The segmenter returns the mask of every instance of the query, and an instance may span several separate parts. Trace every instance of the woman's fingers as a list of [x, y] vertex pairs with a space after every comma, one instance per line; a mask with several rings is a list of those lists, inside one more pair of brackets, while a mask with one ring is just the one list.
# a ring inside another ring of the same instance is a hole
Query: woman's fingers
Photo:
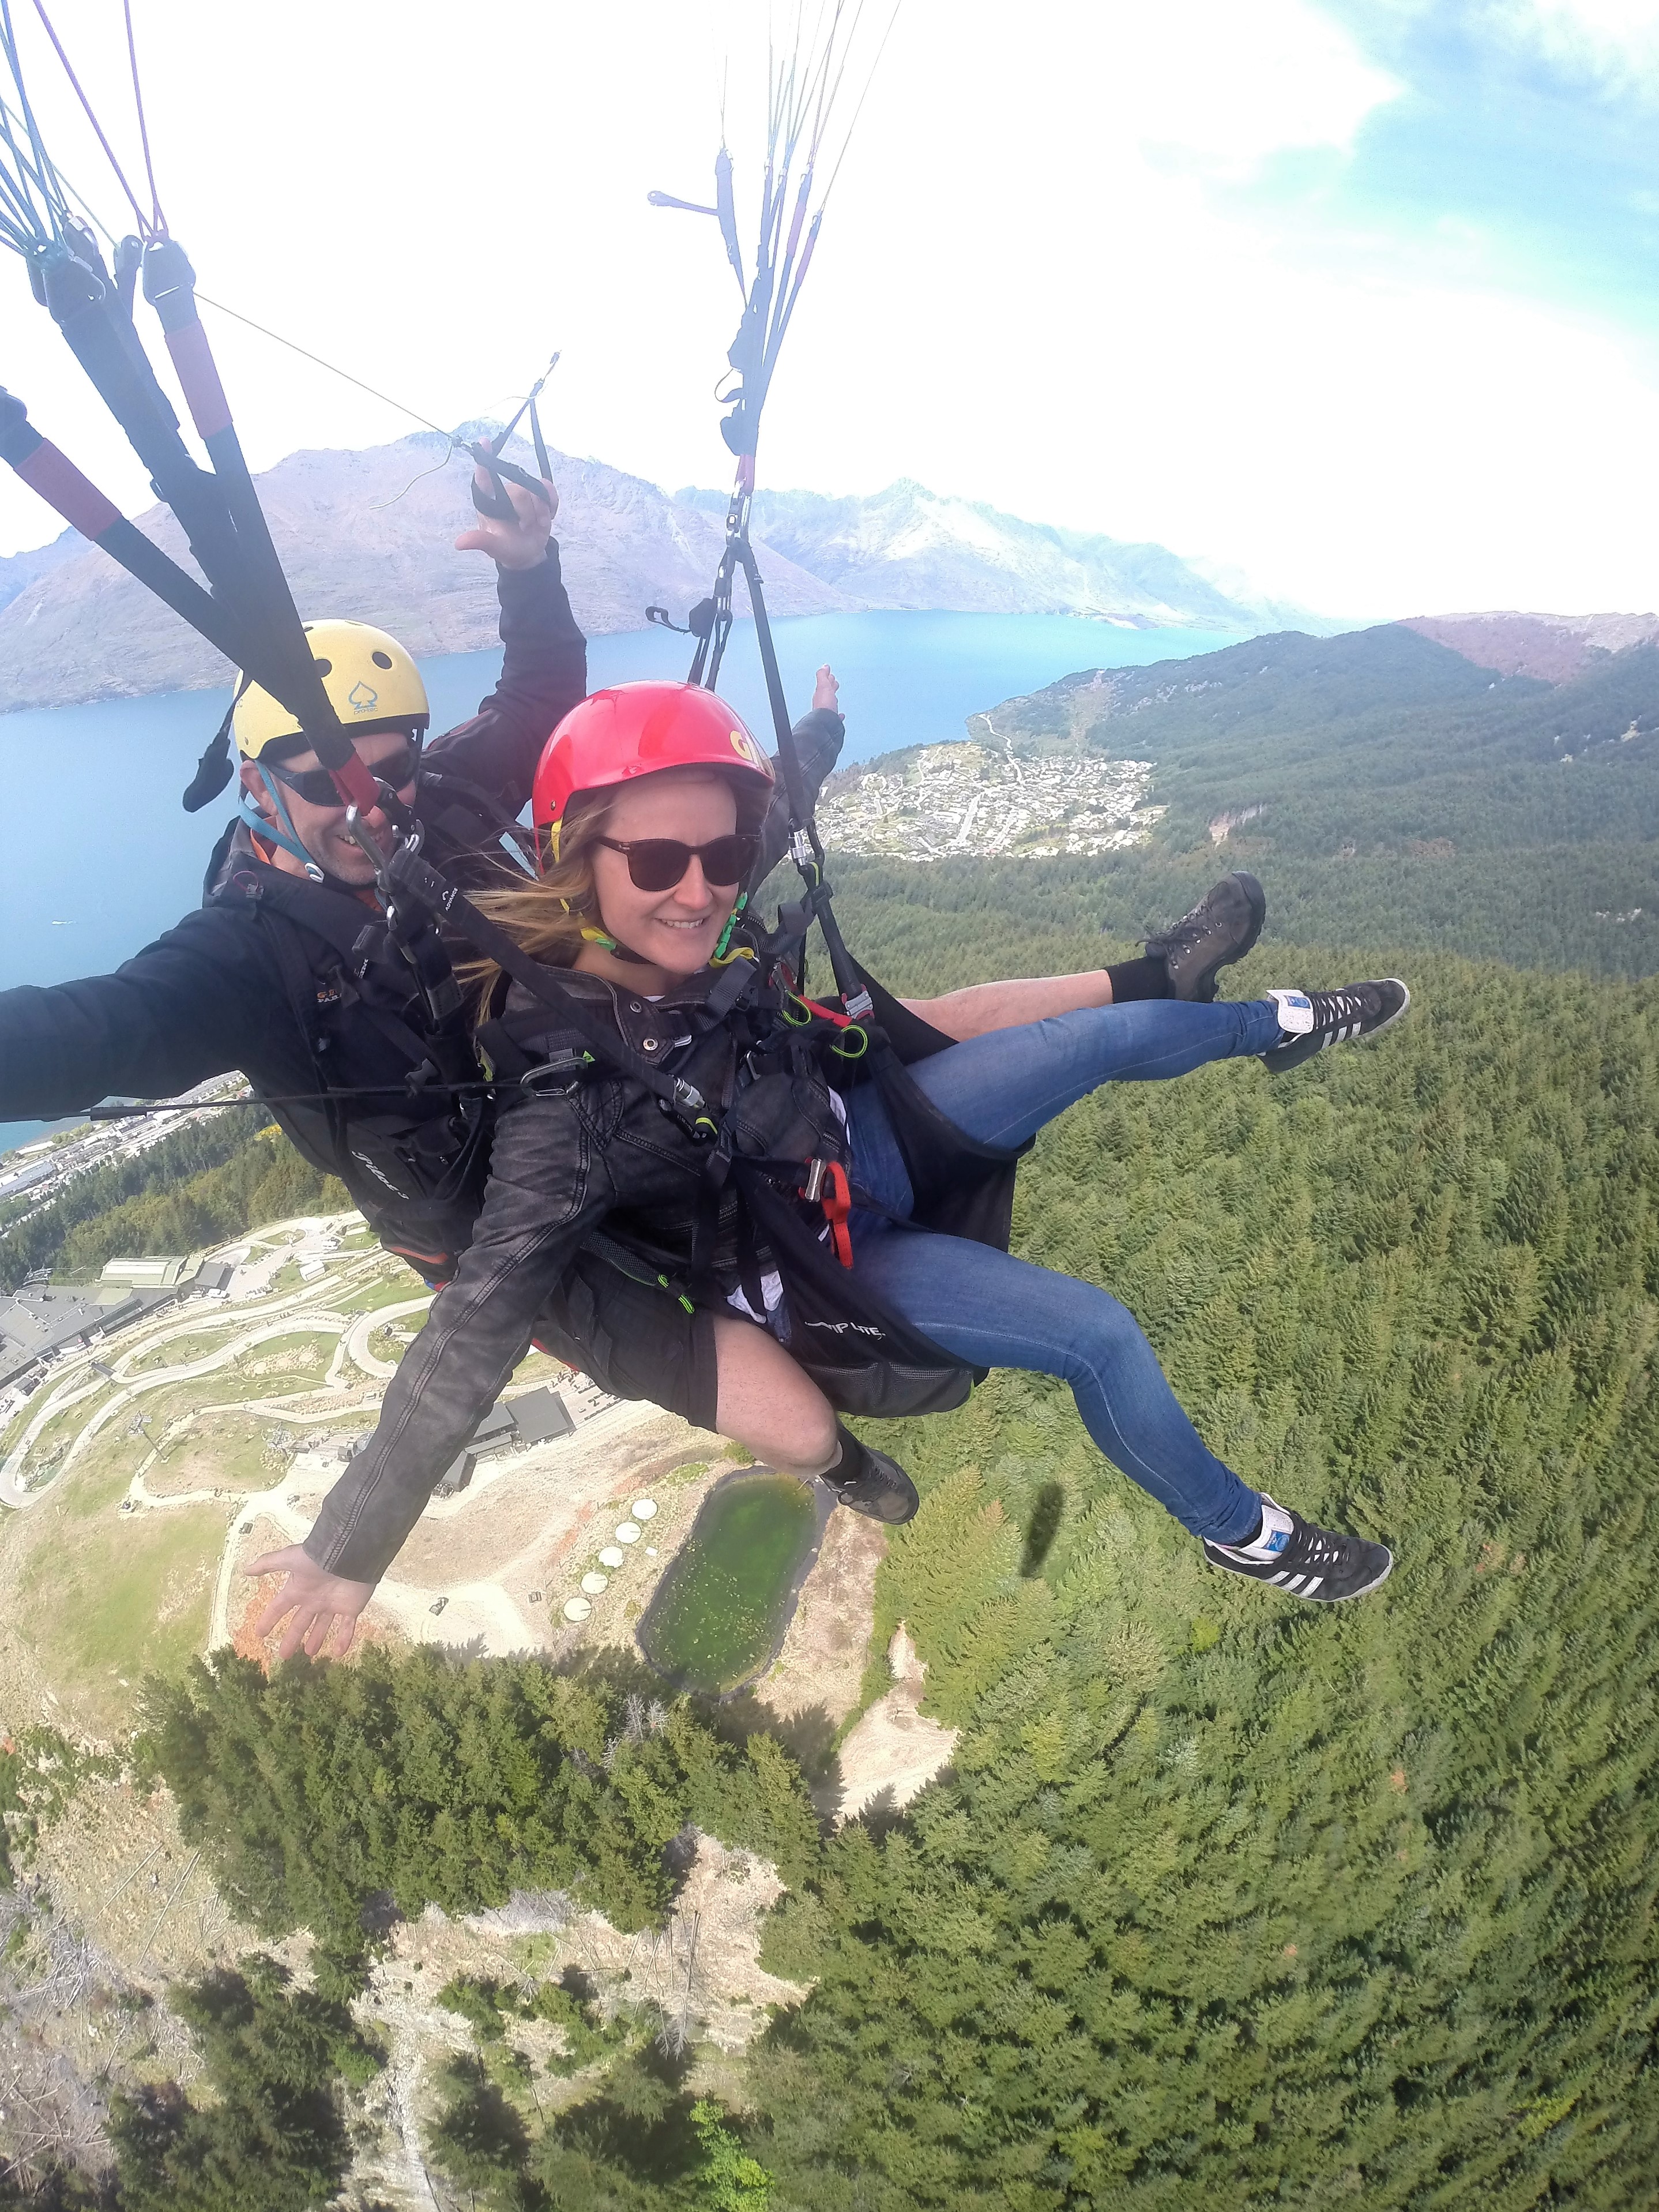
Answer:
[[242, 1571], [251, 1579], [280, 1574], [285, 1579], [267, 1603], [254, 1626], [253, 1634], [262, 1641], [271, 1634], [288, 1614], [293, 1612], [300, 1598], [297, 1569], [312, 1564], [299, 1546], [290, 1547], [263, 1555]]
[[278, 1646], [278, 1659], [285, 1661], [295, 1656], [306, 1643], [314, 1619], [311, 1607], [304, 1607], [294, 1610]]
[[343, 1658], [354, 1641], [356, 1620], [372, 1595], [374, 1585], [339, 1577], [318, 1566], [300, 1545], [296, 1545], [260, 1556], [245, 1571], [251, 1577], [276, 1574], [285, 1577], [282, 1584], [266, 1605], [254, 1626], [254, 1634], [263, 1641], [287, 1621], [277, 1656], [286, 1660], [303, 1648], [312, 1657], [322, 1655], [332, 1637], [336, 1655]]

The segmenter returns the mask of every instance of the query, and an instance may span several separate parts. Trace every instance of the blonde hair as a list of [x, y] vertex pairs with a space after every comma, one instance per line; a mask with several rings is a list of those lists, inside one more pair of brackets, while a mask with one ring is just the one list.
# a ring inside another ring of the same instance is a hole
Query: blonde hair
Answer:
[[[546, 863], [540, 882], [476, 893], [473, 902], [540, 963], [553, 967], [571, 968], [588, 939], [584, 933], [602, 929], [592, 860], [594, 845], [603, 832], [616, 790], [610, 788], [578, 794], [572, 799], [560, 825], [558, 860]], [[494, 962], [481, 958], [457, 963], [457, 974], [463, 986], [478, 993], [481, 1015], [488, 1013], [503, 972]]]

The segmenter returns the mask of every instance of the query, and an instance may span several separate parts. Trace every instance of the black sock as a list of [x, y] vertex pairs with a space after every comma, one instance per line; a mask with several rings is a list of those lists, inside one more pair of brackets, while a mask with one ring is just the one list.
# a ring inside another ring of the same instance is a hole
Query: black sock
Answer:
[[1122, 1004], [1140, 1000], [1169, 999], [1172, 995], [1166, 963], [1163, 957], [1147, 956], [1109, 967], [1105, 971], [1111, 983], [1113, 1004]]
[[857, 1480], [865, 1470], [864, 1448], [854, 1435], [838, 1421], [837, 1434], [839, 1447], [837, 1458], [823, 1473], [820, 1478], [839, 1487]]

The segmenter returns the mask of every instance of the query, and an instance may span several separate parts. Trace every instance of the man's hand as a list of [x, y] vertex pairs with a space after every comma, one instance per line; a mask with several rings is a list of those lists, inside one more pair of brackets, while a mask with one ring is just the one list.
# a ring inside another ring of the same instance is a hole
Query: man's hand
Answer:
[[825, 708], [839, 712], [839, 683], [826, 663], [818, 670], [812, 704], [814, 709]]
[[[557, 491], [550, 482], [542, 478], [549, 499], [545, 502], [526, 489], [504, 480], [504, 488], [515, 510], [516, 520], [510, 524], [481, 514], [475, 526], [453, 541], [457, 550], [476, 550], [487, 554], [504, 569], [525, 570], [537, 564], [545, 557], [548, 538], [559, 504]], [[481, 465], [475, 470], [475, 481], [481, 491], [489, 491], [494, 481]]]
[[332, 1637], [335, 1656], [343, 1658], [352, 1646], [357, 1619], [371, 1600], [376, 1585], [339, 1577], [318, 1567], [300, 1546], [295, 1545], [263, 1555], [243, 1571], [251, 1577], [278, 1573], [286, 1577], [285, 1583], [267, 1605], [254, 1626], [254, 1634], [262, 1639], [272, 1633], [286, 1616], [289, 1620], [279, 1648], [279, 1658], [287, 1660], [303, 1649], [313, 1658], [324, 1655]]

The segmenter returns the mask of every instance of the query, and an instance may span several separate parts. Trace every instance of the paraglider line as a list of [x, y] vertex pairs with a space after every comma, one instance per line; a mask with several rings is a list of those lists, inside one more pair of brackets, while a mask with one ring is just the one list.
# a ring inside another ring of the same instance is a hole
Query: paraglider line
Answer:
[[197, 290], [195, 295], [199, 303], [214, 308], [310, 361], [445, 438], [451, 434], [413, 409], [302, 346], [221, 303], [210, 299]]
[[126, 177], [45, 8], [44, 0], [34, 0], [35, 10], [58, 55], [65, 73], [131, 207], [142, 237], [148, 240], [165, 235], [165, 231], [146, 216]]
[[167, 236], [167, 225], [159, 199], [141, 82], [136, 58], [130, 0], [123, 0], [124, 21], [135, 106], [147, 178], [150, 191], [154, 224], [157, 235]]

